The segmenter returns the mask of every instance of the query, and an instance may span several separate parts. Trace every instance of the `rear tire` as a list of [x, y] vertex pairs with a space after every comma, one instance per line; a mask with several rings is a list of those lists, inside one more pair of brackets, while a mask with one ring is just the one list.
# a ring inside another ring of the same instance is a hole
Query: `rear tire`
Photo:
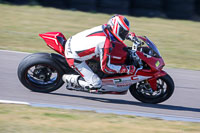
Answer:
[[56, 90], [60, 88], [64, 83], [62, 79], [62, 75], [64, 74], [63, 70], [57, 65], [55, 61], [51, 58], [50, 54], [46, 53], [35, 53], [37, 54], [33, 54], [29, 55], [22, 60], [18, 67], [18, 77], [22, 84], [27, 88], [35, 92], [39, 92], [48, 93]]
[[[130, 92], [133, 97], [140, 101], [144, 103], [148, 103], [155, 104], [160, 103], [165, 101], [171, 97], [174, 91], [174, 83], [172, 78], [167, 74], [167, 75], [160, 77], [157, 79], [157, 88], [158, 88], [157, 92], [159, 92], [158, 95], [152, 96], [148, 94], [150, 93], [145, 93], [145, 89], [144, 88], [140, 89], [142, 88], [139, 89], [139, 84], [142, 84], [142, 82], [137, 83], [132, 85], [129, 89]], [[161, 82], [161, 83], [158, 82], [162, 81]], [[155, 90], [154, 93], [156, 92]]]

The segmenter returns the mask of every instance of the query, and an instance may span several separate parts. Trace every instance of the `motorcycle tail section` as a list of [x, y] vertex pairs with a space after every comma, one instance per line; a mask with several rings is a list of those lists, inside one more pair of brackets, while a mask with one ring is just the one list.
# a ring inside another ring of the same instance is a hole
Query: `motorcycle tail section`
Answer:
[[60, 32], [46, 32], [48, 33], [40, 34], [39, 33], [40, 38], [41, 36], [50, 48], [51, 48], [62, 55], [64, 55], [64, 49], [66, 41], [67, 41], [63, 34]]

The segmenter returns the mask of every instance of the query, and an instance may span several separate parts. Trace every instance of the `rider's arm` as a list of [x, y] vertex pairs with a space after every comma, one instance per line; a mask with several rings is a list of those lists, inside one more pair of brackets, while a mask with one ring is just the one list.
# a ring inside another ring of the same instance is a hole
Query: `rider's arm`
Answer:
[[116, 66], [115, 68], [115, 65], [110, 64], [111, 54], [112, 48], [112, 44], [111, 44], [109, 39], [106, 38], [106, 40], [104, 44], [104, 47], [100, 49], [100, 60], [101, 68], [103, 72], [109, 74], [118, 73], [118, 72], [120, 68], [120, 66]]
[[111, 61], [111, 53], [113, 46], [112, 48], [112, 44], [111, 44], [109, 39], [106, 39], [104, 46], [104, 48], [100, 49], [100, 58], [101, 68], [103, 72], [108, 74], [121, 73], [133, 73], [135, 71], [135, 67], [132, 65], [128, 66], [124, 65], [115, 65], [110, 63]]

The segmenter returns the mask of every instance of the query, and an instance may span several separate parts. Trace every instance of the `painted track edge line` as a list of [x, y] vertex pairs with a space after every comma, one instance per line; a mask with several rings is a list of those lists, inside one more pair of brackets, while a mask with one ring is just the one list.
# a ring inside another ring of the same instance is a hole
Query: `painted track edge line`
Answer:
[[26, 102], [17, 101], [5, 100], [0, 100], [0, 103], [11, 104], [19, 104], [26, 105], [30, 105], [30, 103]]
[[44, 107], [42, 108], [48, 107], [52, 108], [67, 109], [77, 110], [84, 111], [93, 111], [98, 113], [111, 114], [124, 115], [137, 116], [142, 117], [155, 118], [165, 120], [172, 121], [176, 121], [193, 122], [200, 122], [200, 119], [196, 118], [188, 117], [176, 116], [170, 115], [158, 114], [152, 113], [136, 112], [130, 111], [116, 110], [110, 109], [98, 108], [81, 106], [63, 105], [50, 104], [36, 103], [31, 103], [19, 101], [4, 100], [0, 100], [0, 103], [11, 104], [17, 104], [28, 105], [34, 107]]
[[0, 52], [6, 52], [15, 53], [26, 54], [30, 54], [32, 53], [26, 52], [16, 51], [8, 50], [4, 50], [0, 49]]

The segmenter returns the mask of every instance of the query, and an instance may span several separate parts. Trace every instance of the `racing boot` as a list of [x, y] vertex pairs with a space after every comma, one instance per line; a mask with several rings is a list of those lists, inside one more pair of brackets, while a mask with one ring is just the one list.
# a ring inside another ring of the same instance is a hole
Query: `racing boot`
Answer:
[[95, 88], [91, 85], [90, 85], [83, 79], [82, 79], [80, 75], [72, 75], [64, 74], [62, 78], [64, 82], [65, 82], [67, 83], [66, 88], [70, 90], [74, 90], [81, 91], [79, 90], [87, 91], [93, 93], [98, 92], [98, 89], [100, 88]]
[[92, 93], [98, 93], [98, 91], [101, 87], [96, 88], [91, 85], [90, 85], [85, 81], [81, 79], [79, 80], [78, 81], [79, 85], [89, 92]]
[[80, 77], [80, 75], [76, 75], [70, 74], [72, 75], [64, 74], [62, 78], [64, 82], [66, 82], [67, 83], [66, 88], [70, 90], [81, 90], [81, 86], [79, 85], [78, 81]]

